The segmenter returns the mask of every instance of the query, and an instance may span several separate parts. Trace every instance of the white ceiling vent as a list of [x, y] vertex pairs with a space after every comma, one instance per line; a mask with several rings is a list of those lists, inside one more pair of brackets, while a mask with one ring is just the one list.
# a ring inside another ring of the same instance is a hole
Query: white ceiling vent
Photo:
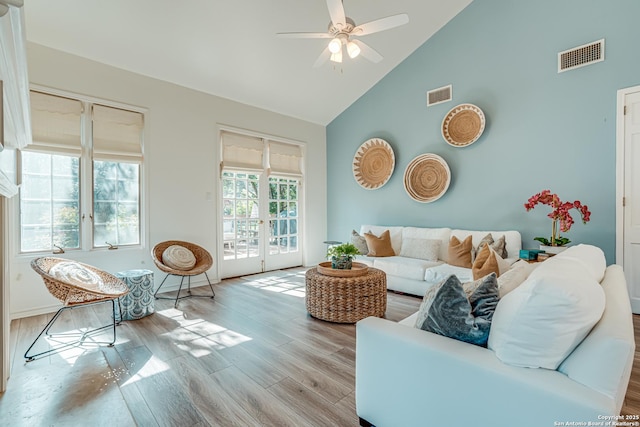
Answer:
[[427, 107], [429, 107], [441, 103], [449, 101], [452, 99], [452, 85], [441, 87], [427, 92]]
[[603, 61], [604, 59], [604, 39], [603, 39], [590, 43], [558, 53], [558, 73], [570, 70]]

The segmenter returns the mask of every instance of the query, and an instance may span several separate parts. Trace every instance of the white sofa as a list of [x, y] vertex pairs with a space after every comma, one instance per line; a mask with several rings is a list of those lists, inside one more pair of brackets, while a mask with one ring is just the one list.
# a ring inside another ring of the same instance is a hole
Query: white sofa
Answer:
[[[462, 282], [473, 280], [471, 269], [447, 265], [449, 241], [453, 235], [462, 241], [471, 234], [474, 249], [487, 234], [491, 233], [495, 241], [505, 235], [506, 248], [509, 258], [512, 262], [518, 259], [521, 243], [521, 234], [517, 231], [475, 231], [445, 228], [432, 228], [372, 225], [361, 225], [359, 234], [363, 237], [366, 232], [370, 232], [378, 236], [386, 230], [390, 231], [391, 243], [396, 256], [384, 257], [357, 256], [356, 261], [379, 269], [385, 272], [387, 276], [387, 289], [402, 292], [414, 295], [423, 296], [428, 288], [438, 283], [451, 273], [456, 274]], [[439, 239], [441, 243], [438, 262], [399, 256], [402, 246], [402, 241], [407, 238], [416, 239]]]
[[[492, 347], [492, 337], [504, 331], [504, 326], [497, 328], [498, 317], [508, 317], [510, 309], [504, 307], [518, 301], [533, 304], [537, 296], [530, 292], [541, 274], [532, 273], [527, 280], [498, 302], [489, 336], [489, 348], [480, 347], [413, 327], [417, 313], [399, 323], [373, 317], [366, 318], [357, 323], [356, 368], [356, 406], [361, 425], [390, 426], [504, 426], [539, 427], [559, 425], [604, 425], [620, 414], [631, 372], [635, 349], [631, 309], [625, 278], [621, 267], [614, 265], [606, 267], [602, 256], [602, 267], [598, 273], [598, 263], [577, 261], [570, 253], [565, 257], [558, 255], [537, 267], [536, 273], [547, 267], [560, 280], [571, 280], [565, 273], [575, 271], [576, 266], [602, 281], [594, 279], [596, 295], [600, 292], [604, 310], [594, 326], [576, 339], [577, 348], [572, 348], [556, 369], [521, 367], [505, 363]], [[591, 296], [580, 301], [583, 290], [581, 281], [574, 295], [563, 294], [557, 299], [571, 302], [553, 310], [559, 314], [572, 309], [574, 297], [577, 305], [591, 303]], [[562, 332], [572, 327], [571, 321], [560, 320], [549, 325]], [[512, 317], [506, 323], [519, 320]]]

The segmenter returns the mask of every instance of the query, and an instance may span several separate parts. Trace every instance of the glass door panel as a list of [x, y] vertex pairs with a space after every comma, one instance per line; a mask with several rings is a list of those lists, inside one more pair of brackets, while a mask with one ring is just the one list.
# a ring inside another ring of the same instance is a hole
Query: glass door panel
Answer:
[[299, 245], [299, 222], [300, 218], [299, 193], [300, 183], [299, 179], [270, 177], [268, 182], [269, 230], [268, 249], [266, 259], [267, 269], [275, 269], [301, 265], [302, 257]]
[[262, 271], [262, 247], [260, 211], [260, 175], [256, 174], [235, 172], [224, 172], [222, 176], [222, 216], [223, 250], [222, 277], [230, 277]]

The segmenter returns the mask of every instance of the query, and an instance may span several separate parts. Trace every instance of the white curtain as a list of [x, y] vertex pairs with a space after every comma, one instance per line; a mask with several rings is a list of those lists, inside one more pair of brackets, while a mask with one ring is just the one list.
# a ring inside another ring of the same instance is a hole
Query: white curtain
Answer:
[[[4, 115], [5, 133], [4, 144], [9, 148], [16, 148], [21, 149], [31, 142], [30, 106], [29, 101], [29, 83], [27, 70], [26, 47], [26, 41], [23, 9], [10, 6], [8, 13], [0, 18], [0, 78], [4, 83]], [[5, 3], [0, 0], [0, 4]]]
[[[25, 24], [21, 0], [0, 0], [0, 15], [5, 12], [0, 18], [0, 78], [3, 82], [3, 107], [1, 112], [4, 119], [4, 136], [2, 142], [6, 148], [15, 149], [21, 149], [31, 142], [31, 132], [29, 94], [29, 83], [27, 69]], [[17, 186], [0, 170], [0, 195], [11, 197], [17, 193]]]

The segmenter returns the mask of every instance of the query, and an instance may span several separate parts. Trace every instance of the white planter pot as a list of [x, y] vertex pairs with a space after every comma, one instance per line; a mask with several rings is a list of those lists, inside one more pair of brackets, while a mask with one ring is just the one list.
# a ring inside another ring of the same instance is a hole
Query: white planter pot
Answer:
[[546, 254], [554, 255], [559, 253], [567, 249], [569, 247], [565, 246], [552, 246], [540, 245], [540, 250], [544, 250]]

